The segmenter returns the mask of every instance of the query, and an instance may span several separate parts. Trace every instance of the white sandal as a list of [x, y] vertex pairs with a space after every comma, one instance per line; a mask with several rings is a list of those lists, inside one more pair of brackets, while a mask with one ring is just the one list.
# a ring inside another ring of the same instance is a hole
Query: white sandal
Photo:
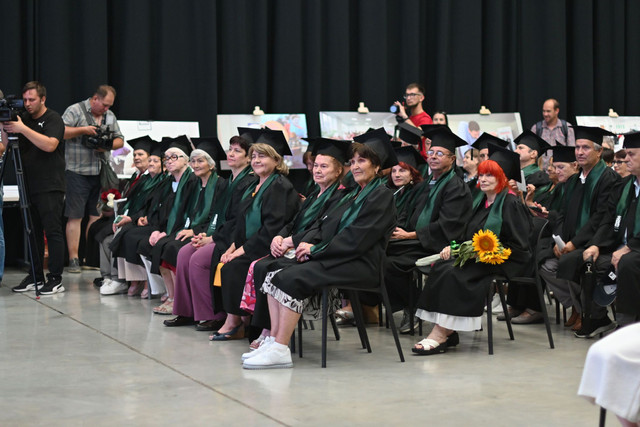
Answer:
[[415, 344], [423, 347], [421, 348], [413, 347], [411, 352], [421, 355], [427, 355], [438, 354], [443, 353], [447, 351], [447, 346], [446, 342], [442, 343], [438, 343], [435, 339], [426, 338]]

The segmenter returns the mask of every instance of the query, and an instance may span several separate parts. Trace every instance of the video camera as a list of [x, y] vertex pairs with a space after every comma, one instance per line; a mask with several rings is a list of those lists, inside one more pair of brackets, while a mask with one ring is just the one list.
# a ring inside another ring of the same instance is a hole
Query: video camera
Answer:
[[0, 122], [18, 121], [18, 114], [24, 110], [24, 102], [22, 99], [18, 99], [15, 95], [9, 95], [5, 98], [0, 98]]
[[113, 133], [109, 128], [108, 124], [107, 126], [96, 126], [96, 135], [83, 135], [82, 140], [82, 144], [86, 147], [90, 149], [96, 149], [111, 150], [113, 146], [113, 142], [114, 138]]

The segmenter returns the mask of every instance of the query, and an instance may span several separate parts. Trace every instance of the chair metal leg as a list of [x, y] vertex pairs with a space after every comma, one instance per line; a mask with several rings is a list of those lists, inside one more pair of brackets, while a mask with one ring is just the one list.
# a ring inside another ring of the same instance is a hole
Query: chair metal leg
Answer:
[[606, 409], [602, 407], [600, 409], [599, 423], [599, 427], [603, 427], [605, 426], [606, 418]]
[[555, 300], [556, 318], [556, 324], [560, 324], [560, 303], [556, 298]]
[[501, 284], [496, 283], [496, 287], [501, 303], [501, 305], [505, 314], [505, 319], [510, 339], [510, 340], [514, 340], [514, 336], [511, 321], [508, 310], [505, 297], [502, 289]]
[[327, 321], [328, 299], [328, 289], [324, 288], [322, 292], [322, 330], [321, 353], [321, 364], [322, 368], [326, 368], [326, 357], [327, 335]]
[[487, 295], [486, 299], [487, 311], [487, 331], [488, 347], [488, 351], [489, 355], [493, 355], [493, 341], [492, 318], [492, 309], [491, 305], [492, 299], [492, 294], [491, 289]]
[[371, 349], [366, 330], [364, 317], [363, 314], [361, 304], [359, 300], [359, 294], [355, 291], [350, 291], [350, 296], [354, 313], [356, 324], [361, 341], [362, 347], [366, 348], [369, 353], [371, 352]]
[[304, 357], [303, 356], [302, 331], [303, 324], [304, 320], [302, 320], [302, 315], [299, 319], [303, 322], [299, 321], [298, 324], [298, 345], [299, 349], [298, 353], [300, 358]]
[[535, 283], [543, 316], [547, 333], [548, 338], [550, 347], [552, 349], [554, 348], [554, 344], [548, 314], [546, 306], [544, 299], [544, 292], [542, 289], [542, 285], [539, 277], [536, 273]]
[[295, 354], [296, 352], [296, 332], [294, 328], [290, 341], [290, 350], [292, 354]]
[[328, 316], [332, 326], [334, 333], [336, 341], [339, 341], [340, 339], [340, 335], [338, 327], [336, 321], [335, 316], [334, 318], [333, 314], [325, 314]]
[[[399, 356], [401, 363], [405, 361], [399, 339], [398, 332], [396, 328], [395, 322], [392, 315], [391, 316], [387, 316], [393, 334]], [[387, 313], [391, 313], [391, 307], [387, 292], [384, 284], [382, 280], [380, 290], [383, 300]]]

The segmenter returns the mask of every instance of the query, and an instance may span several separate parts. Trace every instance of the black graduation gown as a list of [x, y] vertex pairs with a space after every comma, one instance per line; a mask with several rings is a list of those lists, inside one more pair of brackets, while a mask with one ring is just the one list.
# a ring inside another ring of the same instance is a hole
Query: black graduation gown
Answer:
[[343, 214], [353, 201], [344, 204], [329, 212], [311, 228], [301, 241], [316, 244], [329, 240], [328, 245], [304, 263], [290, 263], [273, 277], [271, 282], [275, 287], [278, 293], [286, 299], [290, 297], [302, 301], [315, 294], [328, 284], [355, 287], [364, 289], [378, 286], [380, 279], [380, 266], [385, 254], [387, 240], [395, 226], [396, 218], [392, 191], [385, 186], [378, 186], [367, 197], [354, 221], [338, 233], [339, 224]]
[[175, 203], [179, 203], [180, 209], [177, 214], [177, 218], [170, 233], [184, 226], [180, 218], [183, 218], [188, 205], [186, 202], [200, 180], [193, 173], [184, 179], [188, 179], [181, 195], [181, 200], [176, 199], [176, 193], [172, 188], [173, 178], [170, 177], [161, 184], [150, 201], [150, 209], [147, 215], [148, 225], [142, 227], [136, 226], [132, 227], [127, 230], [122, 230], [119, 234], [126, 231], [121, 239], [120, 249], [127, 262], [141, 265], [140, 254], [144, 255], [148, 257], [151, 255], [151, 247], [148, 242], [149, 238], [154, 231], [165, 231], [167, 226], [169, 215]]
[[265, 190], [262, 197], [261, 216], [261, 226], [248, 240], [246, 236], [246, 225], [245, 216], [253, 202], [253, 197], [248, 197], [241, 202], [238, 213], [238, 217], [235, 223], [234, 242], [236, 248], [243, 247], [245, 254], [224, 265], [221, 270], [222, 288], [221, 286], [222, 305], [227, 313], [242, 315], [248, 314], [239, 308], [247, 274], [251, 262], [268, 254], [273, 237], [289, 222], [293, 219], [300, 206], [300, 197], [288, 179], [282, 175], [278, 175]]
[[[462, 268], [453, 266], [454, 260], [440, 261], [434, 264], [417, 304], [418, 308], [428, 311], [457, 316], [472, 317], [482, 316], [487, 293], [495, 274], [501, 274], [510, 277], [526, 274], [531, 267], [531, 256], [529, 239], [531, 230], [531, 215], [517, 197], [508, 193], [504, 201], [502, 212], [502, 228], [498, 237], [504, 247], [512, 250], [511, 256], [503, 264], [493, 265], [469, 261]], [[477, 231], [483, 229], [491, 208], [486, 208], [484, 199], [474, 212], [466, 228], [464, 238], [469, 241]]]
[[588, 219], [580, 229], [576, 230], [580, 209], [584, 195], [584, 186], [581, 182], [577, 173], [571, 180], [577, 180], [573, 191], [569, 194], [571, 184], [568, 180], [564, 208], [560, 214], [558, 226], [559, 230], [556, 234], [560, 234], [565, 242], [571, 241], [578, 251], [574, 254], [569, 253], [560, 257], [556, 277], [576, 281], [578, 272], [584, 264], [581, 255], [584, 249], [592, 245], [597, 245], [603, 235], [603, 231], [599, 231], [600, 227], [611, 215], [611, 203], [610, 196], [616, 189], [620, 182], [620, 176], [614, 171], [607, 167], [603, 172], [593, 190], [590, 202], [590, 214]]
[[[268, 255], [267, 257], [257, 262], [254, 267], [253, 277], [256, 290], [256, 299], [255, 308], [252, 319], [252, 325], [261, 328], [270, 329], [270, 319], [266, 295], [259, 291], [260, 288], [268, 272], [280, 268], [280, 264], [297, 263], [295, 259], [291, 259], [282, 257], [278, 258]], [[316, 193], [312, 193], [313, 200], [309, 196], [309, 203], [305, 203], [294, 219], [283, 228], [277, 235], [285, 238], [291, 236], [294, 244], [294, 249], [301, 242], [306, 233], [314, 224], [320, 218], [321, 218], [346, 195], [346, 190], [342, 190], [336, 189], [333, 195], [325, 202], [323, 206], [305, 228], [294, 234], [293, 233], [296, 223], [302, 216], [310, 205], [315, 198]]]
[[[193, 230], [195, 235], [206, 232], [214, 216], [216, 204], [222, 197], [228, 182], [223, 177], [219, 177], [215, 185], [214, 196], [209, 207], [203, 205], [204, 191], [196, 189], [192, 195], [196, 199], [194, 209], [189, 213], [190, 224], [187, 228]], [[176, 266], [178, 253], [183, 246], [191, 242], [190, 238], [183, 240], [176, 240], [176, 236], [180, 230], [164, 237], [157, 242], [152, 252], [152, 272], [155, 272], [155, 268], [164, 261], [173, 266]], [[209, 210], [206, 219], [199, 223], [194, 223], [192, 219], [205, 209]]]
[[[420, 258], [438, 253], [454, 240], [460, 241], [466, 224], [471, 215], [472, 207], [472, 199], [468, 187], [461, 178], [456, 175], [442, 188], [435, 199], [430, 223], [426, 227], [416, 230], [416, 226], [419, 218], [426, 205], [430, 189], [428, 182], [424, 182], [416, 188], [415, 203], [415, 208], [409, 212], [409, 217], [404, 229], [408, 231], [416, 231], [418, 240], [393, 240], [389, 242], [385, 262], [385, 281], [392, 305], [397, 309], [408, 306], [411, 277], [411, 272], [415, 266], [415, 262]], [[402, 218], [400, 217], [398, 226], [403, 227]]]

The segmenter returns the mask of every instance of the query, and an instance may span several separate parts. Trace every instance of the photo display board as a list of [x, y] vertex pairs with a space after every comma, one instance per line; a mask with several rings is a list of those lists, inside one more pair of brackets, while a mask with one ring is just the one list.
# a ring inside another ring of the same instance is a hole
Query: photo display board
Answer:
[[[578, 125], [583, 126], [600, 127], [619, 135], [625, 133], [636, 131], [640, 131], [640, 116], [627, 116], [614, 118], [607, 116], [576, 116], [576, 121]], [[620, 138], [616, 140], [614, 150], [616, 151], [621, 150], [624, 138]]]
[[125, 143], [123, 147], [111, 152], [110, 162], [116, 173], [120, 178], [127, 178], [131, 176], [135, 170], [133, 163], [133, 149], [126, 141], [143, 136], [148, 135], [154, 140], [159, 141], [164, 137], [175, 137], [183, 135], [190, 137], [199, 137], [199, 122], [163, 121], [146, 121], [124, 120], [118, 120], [121, 131], [125, 138]]
[[[237, 127], [247, 127], [256, 128], [267, 127], [273, 130], [282, 130], [287, 140], [293, 156], [285, 156], [285, 162], [290, 168], [297, 169], [306, 169], [302, 157], [307, 148], [307, 142], [301, 139], [308, 137], [307, 128], [306, 115], [295, 113], [284, 113], [282, 114], [267, 114], [256, 116], [249, 114], [242, 115], [238, 114], [232, 115], [217, 115], [217, 122], [218, 137], [224, 149], [228, 149], [229, 145], [229, 141], [231, 137], [238, 135]], [[226, 162], [222, 161], [222, 166], [223, 170], [227, 168]]]
[[355, 112], [330, 112], [327, 111], [319, 113], [321, 136], [325, 138], [344, 140], [352, 140], [354, 136], [360, 135], [364, 133], [370, 128], [376, 129], [382, 127], [391, 135], [393, 135], [396, 124], [395, 114], [387, 112], [372, 112], [363, 114]]

